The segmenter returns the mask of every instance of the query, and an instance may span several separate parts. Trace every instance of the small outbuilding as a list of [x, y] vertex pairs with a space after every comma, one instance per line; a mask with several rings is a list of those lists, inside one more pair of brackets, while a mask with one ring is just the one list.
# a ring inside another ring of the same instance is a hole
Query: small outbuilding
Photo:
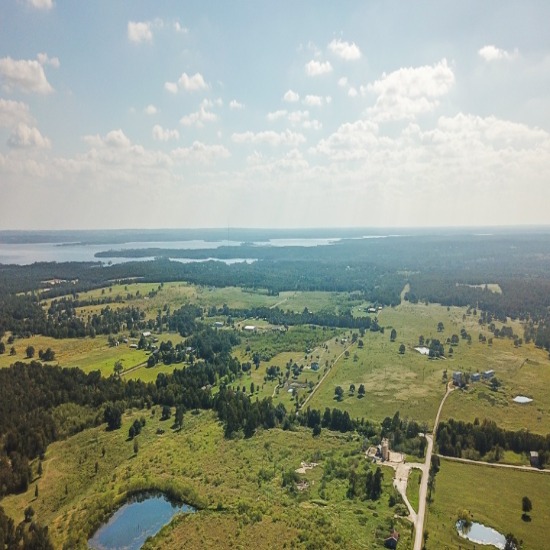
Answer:
[[399, 539], [399, 533], [395, 530], [393, 530], [389, 537], [384, 540], [384, 544], [385, 548], [393, 549], [394, 550], [397, 548], [397, 544]]
[[244, 326], [243, 330], [246, 331], [252, 332], [255, 331], [256, 327], [253, 325], [248, 325]]
[[480, 381], [481, 377], [481, 374], [479, 373], [472, 373], [470, 377], [471, 382], [475, 382]]
[[530, 465], [537, 468], [540, 466], [539, 457], [539, 456], [538, 452], [534, 451], [531, 451], [530, 454]]

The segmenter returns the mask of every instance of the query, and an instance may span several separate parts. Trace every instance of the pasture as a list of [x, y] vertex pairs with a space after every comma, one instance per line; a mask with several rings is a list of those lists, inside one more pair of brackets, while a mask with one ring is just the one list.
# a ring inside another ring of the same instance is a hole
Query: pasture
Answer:
[[[478, 546], [457, 535], [455, 525], [459, 511], [464, 510], [470, 511], [475, 521], [491, 527], [503, 534], [512, 533], [519, 539], [524, 541], [523, 550], [537, 550], [544, 547], [547, 519], [550, 515], [550, 504], [547, 497], [550, 492], [550, 474], [537, 472], [526, 472], [478, 465], [462, 464], [442, 459], [440, 472], [437, 474], [433, 502], [429, 505], [427, 515], [428, 549], [461, 548], [471, 550]], [[532, 503], [531, 521], [522, 521], [522, 499], [526, 495]]]

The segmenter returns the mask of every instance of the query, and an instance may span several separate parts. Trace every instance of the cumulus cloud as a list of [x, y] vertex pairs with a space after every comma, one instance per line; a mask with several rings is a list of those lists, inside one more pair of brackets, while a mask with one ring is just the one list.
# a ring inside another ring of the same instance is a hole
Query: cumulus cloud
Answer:
[[487, 45], [478, 50], [479, 56], [486, 61], [511, 60], [515, 59], [519, 56], [519, 52], [517, 48], [516, 48], [511, 52], [498, 48], [493, 45]]
[[4, 90], [10, 91], [18, 89], [26, 93], [34, 93], [47, 94], [53, 92], [53, 88], [49, 83], [44, 72], [42, 64], [36, 60], [15, 60], [10, 57], [5, 57], [0, 59], [0, 79], [3, 83]]
[[187, 28], [182, 26], [177, 20], [174, 24], [174, 29], [177, 33], [186, 34], [189, 32]]
[[154, 140], [165, 142], [171, 140], [178, 140], [180, 136], [177, 129], [165, 129], [159, 125], [155, 125], [152, 130], [152, 135]]
[[144, 110], [145, 114], [149, 115], [153, 115], [157, 114], [158, 110], [153, 104], [149, 104]]
[[206, 163], [214, 160], [228, 158], [230, 154], [229, 150], [225, 147], [221, 145], [208, 145], [201, 142], [195, 141], [191, 147], [174, 149], [171, 153], [171, 156], [176, 160], [188, 161]]
[[278, 111], [271, 112], [267, 114], [267, 119], [270, 121], [274, 121], [286, 117], [288, 111], [284, 110], [276, 110]]
[[338, 81], [338, 86], [342, 87], [346, 87], [348, 84], [348, 78], [346, 77], [341, 77]]
[[184, 116], [180, 119], [180, 123], [185, 126], [193, 126], [202, 127], [205, 122], [213, 122], [217, 120], [217, 115], [213, 112], [208, 110], [208, 108], [213, 106], [212, 102], [208, 100], [204, 100], [199, 107], [199, 110], [193, 113]]
[[356, 97], [358, 96], [358, 92], [356, 88], [352, 86], [348, 90], [348, 96], [351, 97]]
[[53, 8], [54, 4], [53, 0], [27, 0], [27, 5], [28, 5], [33, 8], [41, 10], [49, 10]]
[[355, 43], [351, 43], [337, 39], [333, 39], [329, 44], [328, 47], [331, 52], [337, 56], [345, 60], [356, 60], [361, 58], [361, 52], [359, 48]]
[[322, 96], [314, 95], [306, 95], [303, 101], [304, 104], [310, 106], [322, 106], [324, 102], [324, 98]]
[[20, 123], [31, 124], [33, 121], [28, 105], [22, 102], [17, 101], [7, 100], [0, 98], [0, 127], [4, 127], [11, 128]]
[[24, 123], [20, 123], [12, 132], [8, 140], [8, 146], [12, 148], [21, 148], [28, 149], [32, 148], [43, 149], [52, 147], [49, 139], [41, 135], [38, 129], [34, 127], [30, 127]]
[[241, 133], [234, 133], [232, 136], [232, 141], [237, 143], [267, 144], [272, 146], [289, 145], [294, 147], [306, 141], [305, 137], [300, 133], [293, 132], [287, 129], [285, 132], [278, 133], [273, 131], [265, 131], [256, 133], [249, 131]]
[[36, 56], [38, 60], [41, 65], [49, 65], [55, 68], [59, 68], [60, 67], [60, 63], [58, 58], [56, 57], [51, 58], [45, 53], [40, 53]]
[[196, 73], [191, 76], [184, 72], [180, 77], [176, 83], [170, 82], [165, 82], [165, 89], [170, 92], [176, 94], [179, 88], [186, 91], [193, 92], [202, 90], [206, 90], [210, 87], [205, 81], [203, 77], [200, 73]]
[[121, 129], [117, 129], [109, 132], [104, 136], [94, 135], [87, 135], [82, 138], [88, 144], [93, 147], [101, 148], [102, 147], [120, 149], [128, 148], [131, 146], [131, 142]]
[[170, 82], [166, 82], [164, 86], [167, 91], [173, 94], [176, 94], [178, 90], [178, 87], [176, 83]]
[[363, 89], [367, 92], [377, 94], [376, 105], [368, 110], [369, 115], [380, 121], [389, 120], [410, 119], [420, 114], [433, 111], [439, 104], [438, 98], [448, 93], [455, 81], [454, 73], [447, 63], [446, 58], [431, 66], [427, 66], [403, 68], [388, 74], [384, 73], [381, 78]]
[[308, 76], [318, 76], [332, 72], [333, 68], [329, 61], [323, 62], [315, 60], [310, 60], [305, 66], [305, 71]]
[[153, 38], [153, 35], [150, 22], [136, 22], [130, 21], [127, 26], [127, 30], [128, 38], [131, 42], [135, 43], [148, 42], [152, 42]]
[[300, 97], [300, 95], [292, 90], [289, 89], [283, 96], [283, 100], [290, 103], [299, 101]]
[[229, 106], [231, 110], [240, 110], [244, 109], [244, 104], [241, 103], [234, 99], [230, 101]]

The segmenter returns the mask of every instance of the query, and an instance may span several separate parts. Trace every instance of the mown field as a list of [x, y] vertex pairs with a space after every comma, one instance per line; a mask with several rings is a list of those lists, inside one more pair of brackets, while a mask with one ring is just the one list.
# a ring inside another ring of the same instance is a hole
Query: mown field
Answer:
[[[435, 491], [427, 512], [428, 549], [460, 548], [470, 550], [481, 547], [458, 536], [455, 527], [459, 510], [469, 510], [475, 521], [495, 529], [504, 535], [511, 532], [520, 540], [524, 541], [523, 550], [539, 550], [546, 547], [545, 539], [550, 508], [548, 497], [550, 493], [550, 474], [537, 472], [524, 472], [507, 469], [456, 463], [451, 461], [441, 460], [441, 468], [436, 477]], [[526, 495], [532, 503], [531, 521], [522, 521], [522, 499]]]
[[[160, 421], [160, 410], [151, 409], [126, 414], [121, 429], [109, 432], [104, 425], [87, 430], [66, 440], [50, 445], [44, 460], [42, 477], [37, 476], [26, 493], [3, 498], [2, 505], [9, 515], [20, 521], [27, 506], [33, 506], [38, 521], [49, 525], [55, 547], [83, 547], [85, 540], [111, 511], [122, 502], [127, 492], [149, 488], [167, 489], [200, 509], [197, 513], [179, 518], [161, 533], [147, 548], [250, 547], [251, 541], [259, 548], [303, 547], [324, 548], [383, 548], [383, 538], [394, 524], [400, 530], [404, 549], [410, 544], [410, 526], [394, 517], [395, 509], [388, 505], [389, 495], [394, 493], [389, 472], [384, 471], [382, 498], [376, 501], [346, 499], [347, 479], [338, 472], [345, 472], [354, 464], [361, 470], [370, 467], [363, 456], [360, 439], [323, 430], [321, 436], [313, 438], [310, 430], [284, 431], [277, 429], [259, 432], [250, 439], [227, 440], [223, 436], [223, 429], [212, 413], [186, 414], [182, 431], [172, 431], [170, 420]], [[319, 463], [316, 467], [298, 477], [309, 484], [300, 490], [281, 486], [283, 473], [298, 469], [302, 461]], [[128, 430], [132, 421], [143, 416], [147, 422], [138, 438], [138, 453], [134, 454], [133, 441], [128, 440]]]

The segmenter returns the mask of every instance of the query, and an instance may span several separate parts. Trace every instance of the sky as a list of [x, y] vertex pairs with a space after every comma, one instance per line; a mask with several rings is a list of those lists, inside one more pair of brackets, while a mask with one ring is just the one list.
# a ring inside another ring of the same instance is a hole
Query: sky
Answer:
[[0, 229], [190, 228], [211, 227], [407, 227], [533, 225], [550, 224], [550, 4], [547, 0], [381, 1], [272, 0], [220, 1], [2, 0], [0, 15]]

